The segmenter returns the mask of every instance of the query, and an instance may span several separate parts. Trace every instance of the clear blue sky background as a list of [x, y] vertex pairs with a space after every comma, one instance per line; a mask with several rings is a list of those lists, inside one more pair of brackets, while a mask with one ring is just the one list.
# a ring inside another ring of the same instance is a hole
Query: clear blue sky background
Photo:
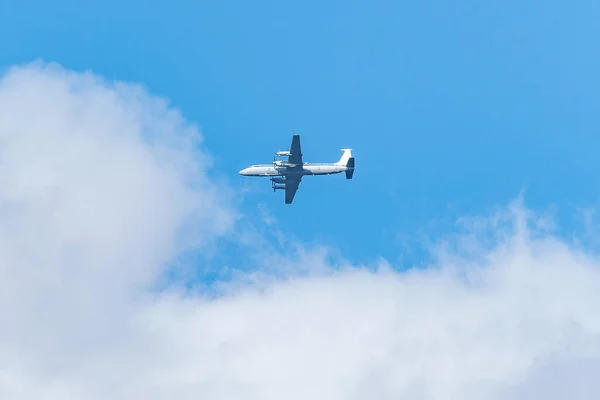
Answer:
[[[0, 68], [41, 58], [77, 70], [90, 70], [110, 78], [143, 83], [151, 92], [169, 97], [187, 118], [200, 124], [209, 150], [216, 158], [216, 168], [236, 185], [250, 188], [240, 206], [245, 213], [258, 213], [260, 206], [272, 213], [282, 231], [303, 240], [337, 245], [351, 260], [359, 261], [384, 256], [395, 262], [406, 249], [404, 240], [414, 241], [423, 228], [434, 234], [451, 229], [456, 216], [481, 213], [512, 200], [524, 188], [526, 205], [543, 210], [556, 205], [559, 214], [569, 221], [576, 208], [595, 206], [600, 196], [598, 177], [600, 138], [600, 3], [596, 1], [450, 1], [244, 1], [102, 1], [92, 5], [62, 0], [52, 2], [0, 0]], [[236, 174], [248, 164], [271, 161], [276, 148], [288, 148], [293, 132], [300, 133], [306, 161], [337, 161], [342, 147], [353, 147], [358, 166], [353, 181], [346, 181], [343, 175], [305, 179], [292, 206], [284, 205], [282, 192], [273, 193], [268, 180], [251, 181]]]

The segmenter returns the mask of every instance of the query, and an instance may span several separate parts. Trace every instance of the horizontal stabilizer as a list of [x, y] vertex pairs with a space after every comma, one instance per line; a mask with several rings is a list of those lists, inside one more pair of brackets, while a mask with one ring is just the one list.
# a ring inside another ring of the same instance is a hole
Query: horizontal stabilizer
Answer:
[[355, 159], [354, 157], [350, 157], [347, 162], [346, 167], [348, 168], [345, 172], [347, 180], [348, 179], [352, 179], [354, 173], [355, 165]]

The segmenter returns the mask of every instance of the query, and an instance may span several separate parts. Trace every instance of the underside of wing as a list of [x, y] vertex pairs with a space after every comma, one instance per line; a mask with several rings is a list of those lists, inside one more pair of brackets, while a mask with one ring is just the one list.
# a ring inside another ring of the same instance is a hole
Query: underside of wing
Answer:
[[301, 149], [300, 138], [299, 134], [294, 134], [292, 140], [290, 148], [290, 154], [288, 157], [288, 163], [300, 166], [303, 164], [302, 154]]
[[298, 189], [301, 179], [289, 179], [289, 177], [286, 181], [285, 186], [285, 204], [291, 204]]

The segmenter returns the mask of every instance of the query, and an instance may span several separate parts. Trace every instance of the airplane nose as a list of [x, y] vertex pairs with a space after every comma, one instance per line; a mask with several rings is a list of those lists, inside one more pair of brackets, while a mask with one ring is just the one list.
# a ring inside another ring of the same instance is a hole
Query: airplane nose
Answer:
[[246, 169], [243, 169], [239, 171], [240, 176], [241, 175], [245, 175], [246, 171]]

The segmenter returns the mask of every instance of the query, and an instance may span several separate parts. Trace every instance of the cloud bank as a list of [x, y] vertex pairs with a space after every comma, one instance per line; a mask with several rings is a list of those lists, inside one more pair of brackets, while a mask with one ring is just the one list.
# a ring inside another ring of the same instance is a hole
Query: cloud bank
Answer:
[[321, 249], [303, 249], [303, 257], [286, 265], [290, 272], [275, 279], [259, 276], [256, 283], [234, 282], [219, 298], [172, 288], [157, 292], [149, 289], [184, 250], [206, 246], [235, 229], [237, 212], [227, 199], [227, 190], [209, 179], [210, 157], [202, 147], [201, 134], [163, 99], [152, 96], [139, 86], [105, 81], [93, 75], [67, 71], [58, 66], [38, 63], [10, 69], [0, 81], [0, 397], [8, 399], [318, 399], [596, 399], [600, 393], [600, 335], [600, 261], [592, 254], [560, 240], [518, 203], [504, 215], [481, 219], [469, 226], [482, 230], [465, 232], [437, 250], [437, 262], [429, 268], [397, 272], [384, 264], [379, 268], [356, 267], [345, 261], [333, 267]]

